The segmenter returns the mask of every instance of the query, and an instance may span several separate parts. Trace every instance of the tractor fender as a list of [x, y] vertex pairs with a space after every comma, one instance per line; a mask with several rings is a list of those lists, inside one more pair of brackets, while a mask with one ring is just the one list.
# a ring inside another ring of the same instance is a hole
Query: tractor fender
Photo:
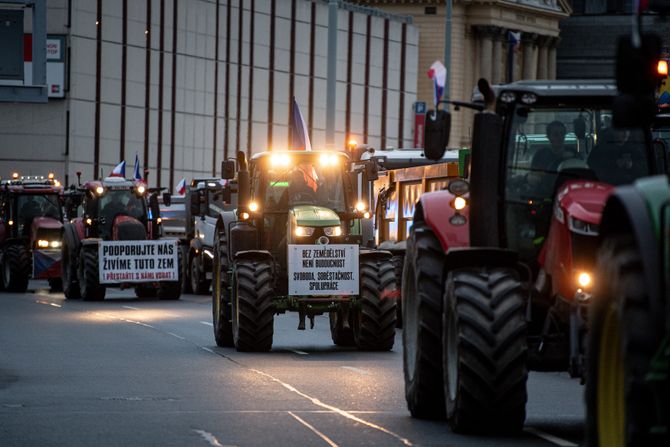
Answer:
[[256, 259], [267, 260], [272, 263], [274, 262], [274, 258], [270, 252], [266, 250], [245, 250], [243, 251], [238, 251], [234, 256], [235, 261], [239, 260], [248, 259]]
[[406, 244], [407, 246], [406, 240], [397, 242], [393, 241], [385, 241], [378, 245], [378, 250], [385, 250], [390, 252], [394, 255], [404, 255], [406, 251]]
[[471, 267], [507, 267], [518, 271], [521, 278], [526, 281], [531, 278], [531, 271], [520, 262], [517, 251], [493, 247], [457, 247], [449, 249], [445, 256], [444, 264], [445, 272], [444, 278], [449, 270]]
[[88, 238], [81, 241], [80, 244], [83, 247], [97, 246], [103, 240], [100, 238]]
[[382, 250], [367, 249], [361, 248], [359, 252], [359, 262], [370, 259], [386, 259], [390, 260], [393, 256], [390, 251]]
[[654, 329], [663, 332], [666, 311], [662, 289], [661, 272], [659, 268], [662, 264], [661, 252], [662, 248], [659, 244], [654, 229], [655, 225], [646, 202], [641, 192], [631, 185], [617, 188], [608, 200], [603, 211], [599, 235], [601, 241], [607, 236], [619, 233], [630, 233], [634, 238], [640, 251], [644, 272], [646, 287], [649, 298], [651, 314], [655, 316]]
[[[458, 212], [450, 205], [456, 196], [447, 190], [442, 190], [422, 194], [418, 202], [414, 214], [414, 222], [423, 221], [427, 224], [437, 237], [442, 247], [445, 252], [451, 248], [458, 247], [468, 247], [470, 242], [469, 235], [469, 206]], [[462, 225], [455, 225], [451, 223], [450, 219], [458, 213], [466, 219]], [[469, 200], [466, 194], [464, 198]]]
[[81, 240], [85, 239], [85, 231], [84, 222], [83, 218], [79, 217], [72, 220], [71, 223], [76, 233], [77, 239], [78, 241]]

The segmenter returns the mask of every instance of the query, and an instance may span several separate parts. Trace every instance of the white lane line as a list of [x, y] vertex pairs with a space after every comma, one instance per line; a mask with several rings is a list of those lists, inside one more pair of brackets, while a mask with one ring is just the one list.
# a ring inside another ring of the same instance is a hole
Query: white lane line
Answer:
[[365, 375], [369, 375], [372, 374], [368, 371], [356, 367], [348, 366], [341, 366], [341, 368], [349, 370]]
[[578, 444], [565, 440], [550, 434], [534, 428], [530, 427], [525, 427], [524, 430], [526, 432], [534, 435], [545, 440], [554, 444], [561, 447], [578, 447]]
[[303, 351], [297, 350], [289, 350], [292, 352], [299, 355], [309, 355], [308, 353]]
[[49, 303], [49, 305], [54, 307], [61, 308], [62, 306], [58, 304], [54, 303]]
[[139, 308], [131, 306], [127, 306], [125, 305], [121, 307], [132, 310], [140, 310]]
[[345, 418], [359, 423], [387, 434], [395, 438], [401, 442], [406, 446], [410, 447], [413, 446], [412, 442], [408, 439], [401, 436], [383, 427], [360, 418], [351, 413], [331, 405], [322, 402], [318, 399], [310, 396], [300, 391], [291, 385], [284, 382], [265, 372], [255, 369], [251, 369], [249, 370], [263, 376], [281, 385], [290, 391], [310, 401], [315, 405], [329, 410]]
[[213, 327], [213, 323], [204, 321], [200, 321], [200, 323], [208, 326]]
[[38, 300], [36, 300], [36, 303], [40, 304], [49, 305], [54, 307], [61, 308], [62, 306], [58, 304], [46, 301]]
[[200, 436], [212, 446], [217, 447], [224, 447], [213, 434], [210, 433], [203, 430], [199, 430], [195, 429], [193, 431], [200, 435]]
[[213, 354], [217, 355], [216, 354], [212, 349], [205, 347], [201, 346], [201, 349], [209, 353]]
[[288, 413], [299, 422], [308, 428], [325, 441], [329, 446], [333, 447], [337, 447], [339, 446], [324, 434], [318, 430], [313, 426], [298, 416], [293, 413], [294, 412], [289, 411]]
[[182, 340], [186, 340], [186, 338], [171, 332], [167, 332], [167, 334]]

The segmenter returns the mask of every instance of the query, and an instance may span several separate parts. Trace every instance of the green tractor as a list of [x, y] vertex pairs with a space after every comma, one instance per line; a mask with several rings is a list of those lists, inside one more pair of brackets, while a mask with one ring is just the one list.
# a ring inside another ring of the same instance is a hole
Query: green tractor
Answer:
[[589, 446], [623, 447], [628, 446], [670, 446], [670, 220], [670, 184], [667, 176], [657, 176], [639, 180], [632, 186], [617, 188], [605, 206], [601, 226], [597, 277], [607, 278], [594, 293], [595, 299], [590, 318], [592, 322], [589, 337], [589, 358], [586, 394], [587, 410], [587, 437]]
[[214, 248], [213, 285], [213, 318], [215, 339], [218, 346], [235, 346], [238, 351], [268, 351], [272, 348], [275, 313], [298, 312], [298, 330], [304, 330], [308, 318], [313, 329], [315, 316], [329, 314], [332, 339], [335, 345], [356, 347], [363, 350], [390, 350], [394, 345], [396, 317], [396, 285], [391, 252], [362, 247], [361, 221], [370, 217], [367, 204], [357, 200], [353, 179], [360, 170], [370, 169], [370, 163], [353, 164], [345, 153], [325, 151], [273, 151], [254, 155], [248, 163], [243, 153], [239, 152], [237, 157], [238, 205], [236, 210], [222, 212], [216, 226]]

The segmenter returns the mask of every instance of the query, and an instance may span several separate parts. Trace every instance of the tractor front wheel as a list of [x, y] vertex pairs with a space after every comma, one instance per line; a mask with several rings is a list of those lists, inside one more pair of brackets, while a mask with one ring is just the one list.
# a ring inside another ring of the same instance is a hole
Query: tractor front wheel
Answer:
[[508, 268], [459, 269], [449, 273], [446, 282], [444, 298], [443, 327], [443, 365], [444, 389], [448, 422], [455, 432], [477, 432], [516, 433], [522, 429], [525, 417], [527, 371], [526, 362], [527, 348], [524, 291], [516, 271]]
[[99, 283], [98, 245], [82, 247], [79, 258], [79, 284], [81, 297], [86, 301], [99, 301], [104, 299], [106, 291], [106, 287]]
[[350, 321], [345, 322], [345, 315], [350, 315], [343, 309], [337, 309], [339, 310], [329, 312], [329, 318], [331, 337], [334, 344], [338, 346], [347, 347], [355, 346], [354, 336], [350, 318], [346, 318]]
[[31, 265], [30, 252], [23, 244], [14, 244], [6, 247], [3, 257], [3, 281], [4, 287], [8, 292], [25, 293], [27, 289], [30, 275]]
[[78, 265], [76, 253], [73, 243], [66, 232], [63, 239], [61, 266], [61, 273], [65, 298], [70, 299], [78, 299], [81, 297], [78, 279]]
[[178, 300], [181, 298], [183, 277], [181, 273], [184, 261], [181, 250], [177, 250], [178, 258], [178, 262], [177, 271], [178, 277], [177, 281], [164, 282], [160, 282], [156, 293], [159, 300]]
[[390, 259], [382, 258], [362, 260], [360, 264], [360, 288], [359, 305], [353, 314], [353, 332], [355, 343], [358, 349], [365, 350], [384, 351], [391, 350], [394, 344], [396, 320], [396, 292], [394, 265]]
[[199, 254], [196, 254], [191, 257], [189, 268], [191, 287], [194, 294], [201, 295], [205, 295], [209, 293], [210, 281], [206, 279], [202, 260]]
[[445, 405], [442, 390], [443, 386], [442, 367], [442, 311], [443, 263], [444, 253], [436, 236], [424, 222], [418, 221], [413, 225], [407, 244], [403, 273], [401, 298], [403, 315], [403, 357], [405, 392], [408, 408], [413, 417], [432, 419], [443, 419], [445, 414]]
[[596, 277], [605, 279], [596, 283], [595, 297], [590, 316], [591, 324], [588, 343], [586, 394], [587, 420], [587, 443], [590, 447], [603, 446], [619, 447], [656, 445], [650, 435], [656, 419], [654, 392], [647, 380], [651, 362], [662, 337], [652, 313], [645, 283], [641, 254], [633, 239], [625, 236], [614, 235], [605, 239], [598, 252]]
[[274, 284], [273, 267], [271, 261], [263, 259], [243, 259], [235, 262], [234, 267], [232, 306], [233, 319], [232, 320], [233, 338], [235, 346], [238, 351], [251, 351], [260, 352], [269, 351], [272, 346], [274, 326], [273, 282]]
[[217, 346], [224, 347], [233, 347], [234, 345], [231, 313], [230, 286], [228, 278], [227, 247], [225, 235], [220, 233], [224, 230], [218, 230], [214, 246], [212, 300], [213, 325], [214, 335]]

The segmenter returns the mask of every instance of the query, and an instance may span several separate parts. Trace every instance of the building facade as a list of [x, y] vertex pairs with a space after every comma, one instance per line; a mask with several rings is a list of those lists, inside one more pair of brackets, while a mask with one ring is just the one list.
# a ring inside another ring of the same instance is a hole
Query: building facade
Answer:
[[[180, 178], [216, 174], [221, 160], [243, 150], [250, 154], [273, 148], [288, 148], [290, 99], [295, 96], [310, 133], [313, 148], [325, 147], [328, 1], [322, 0], [48, 0], [47, 34], [64, 40], [64, 98], [51, 98], [47, 104], [20, 104], [0, 103], [0, 176], [7, 177], [13, 170], [28, 174], [54, 173], [72, 184], [76, 172], [81, 172], [84, 180], [107, 174], [122, 159], [131, 171], [136, 153], [151, 185], [173, 188]], [[364, 139], [375, 147], [412, 145], [412, 107], [416, 99], [419, 34], [410, 17], [340, 2], [338, 16], [336, 149], [343, 148], [349, 137]], [[30, 21], [26, 18], [26, 33], [30, 33]]]
[[[565, 0], [451, 0], [451, 19], [447, 20], [447, 0], [371, 0], [358, 3], [377, 7], [396, 14], [410, 15], [419, 31], [419, 42], [417, 100], [426, 102], [431, 108], [433, 100], [432, 84], [425, 74], [435, 60], [445, 61], [445, 35], [448, 28], [451, 44], [450, 60], [445, 65], [449, 73], [449, 95], [452, 100], [469, 101], [478, 79], [484, 77], [494, 83], [502, 83], [522, 79], [556, 79], [556, 50], [559, 39], [559, 22], [569, 16], [571, 9]], [[462, 111], [452, 115], [451, 147], [469, 145], [472, 112]]]

